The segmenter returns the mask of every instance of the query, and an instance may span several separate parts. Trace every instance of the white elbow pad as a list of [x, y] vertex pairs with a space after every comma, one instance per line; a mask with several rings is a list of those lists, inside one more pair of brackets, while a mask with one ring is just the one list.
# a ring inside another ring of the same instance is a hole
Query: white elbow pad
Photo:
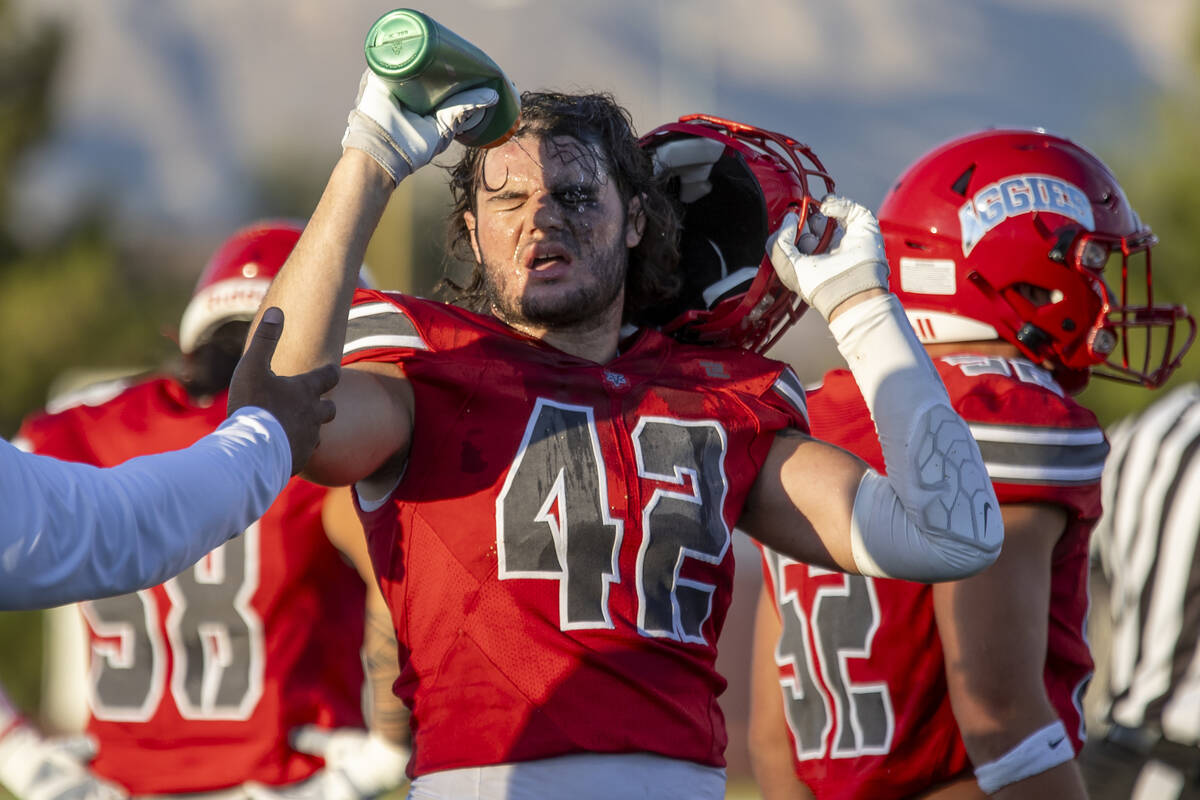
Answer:
[[[852, 556], [859, 571], [864, 575], [928, 582], [960, 579], [979, 572], [994, 562], [999, 553], [1003, 535], [1002, 517], [986, 475], [980, 480], [971, 475], [964, 476], [945, 462], [947, 455], [934, 456], [931, 452], [930, 459], [943, 462], [938, 468], [947, 474], [938, 484], [929, 487], [918, 480], [923, 496], [918, 507], [919, 519], [907, 512], [891, 482], [873, 470], [868, 470], [860, 482], [853, 506], [851, 529]], [[963, 427], [963, 434], [969, 435], [958, 416], [953, 416]]]

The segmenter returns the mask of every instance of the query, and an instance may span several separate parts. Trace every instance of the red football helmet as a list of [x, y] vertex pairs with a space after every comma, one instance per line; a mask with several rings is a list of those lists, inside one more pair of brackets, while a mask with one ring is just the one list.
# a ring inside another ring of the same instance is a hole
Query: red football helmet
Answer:
[[[180, 350], [185, 354], [191, 353], [208, 339], [216, 329], [229, 321], [252, 321], [273, 278], [277, 275], [299, 238], [304, 226], [303, 221], [272, 219], [254, 223], [237, 231], [227, 239], [210, 259], [199, 277], [191, 299], [182, 316], [179, 335]], [[360, 270], [358, 286], [365, 288], [371, 287], [366, 265]]]
[[1067, 392], [1082, 390], [1091, 374], [1148, 386], [1160, 386], [1178, 366], [1195, 335], [1195, 323], [1184, 307], [1154, 303], [1149, 252], [1157, 240], [1129, 205], [1113, 173], [1092, 153], [1067, 139], [1036, 130], [986, 130], [949, 141], [929, 152], [906, 170], [886, 196], [878, 213], [891, 268], [890, 286], [905, 307], [921, 341], [931, 343], [1002, 339], [1015, 345], [1029, 359], [1050, 366]]
[[303, 224], [287, 220], [269, 220], [252, 224], [237, 231], [224, 242], [210, 259], [199, 278], [191, 299], [182, 316], [179, 335], [180, 350], [186, 354], [191, 353], [218, 328], [227, 322], [253, 319], [272, 279], [280, 270], [303, 230]]
[[778, 279], [766, 253], [765, 241], [780, 225], [785, 214], [793, 210], [800, 215], [800, 232], [809, 231], [817, 238], [815, 253], [826, 248], [836, 225], [819, 214], [820, 199], [834, 190], [834, 182], [810, 148], [784, 135], [716, 117], [695, 114], [657, 128], [642, 137], [641, 144], [653, 155], [658, 172], [667, 171], [682, 208], [681, 261], [685, 285], [677, 303], [654, 311], [641, 321], [654, 325], [684, 341], [718, 345], [734, 345], [761, 352], [771, 347], [808, 307]]

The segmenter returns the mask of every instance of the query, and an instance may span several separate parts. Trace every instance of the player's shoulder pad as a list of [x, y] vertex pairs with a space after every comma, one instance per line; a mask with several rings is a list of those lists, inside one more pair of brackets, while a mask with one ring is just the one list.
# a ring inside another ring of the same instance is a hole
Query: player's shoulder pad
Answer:
[[77, 384], [66, 390], [53, 393], [45, 408], [29, 415], [23, 420], [17, 433], [12, 440], [12, 444], [25, 452], [44, 452], [48, 449], [54, 450], [66, 442], [86, 441], [85, 432], [101, 409], [129, 392], [142, 390], [149, 384], [137, 381], [133, 374], [116, 377]]
[[373, 350], [388, 349], [405, 349], [428, 350], [429, 346], [414, 320], [414, 305], [423, 301], [397, 293], [358, 289], [355, 293], [348, 316], [346, 336], [343, 348], [343, 358]]
[[100, 406], [114, 399], [134, 385], [132, 376], [122, 376], [116, 378], [84, 383], [66, 391], [55, 393], [48, 401], [45, 409], [47, 414], [52, 415], [62, 413], [83, 406]]
[[992, 481], [1067, 486], [1096, 483], [1100, 478], [1109, 449], [1108, 441], [1094, 415], [1065, 394], [1047, 371], [1027, 360], [977, 356], [948, 356], [937, 360], [952, 402], [974, 436]]
[[681, 343], [663, 336], [670, 343], [672, 372], [689, 379], [697, 380], [710, 387], [728, 387], [735, 391], [758, 396], [772, 395], [794, 410], [808, 424], [807, 404], [803, 385], [791, 367], [783, 362], [739, 347], [721, 347]]

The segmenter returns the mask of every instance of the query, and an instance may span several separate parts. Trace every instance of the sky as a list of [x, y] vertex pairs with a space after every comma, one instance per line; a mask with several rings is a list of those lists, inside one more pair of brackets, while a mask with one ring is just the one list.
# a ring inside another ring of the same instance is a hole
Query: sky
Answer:
[[[607, 90], [629, 108], [641, 133], [692, 111], [710, 113], [784, 132], [811, 146], [835, 177], [839, 190], [874, 208], [901, 169], [938, 142], [984, 126], [1042, 126], [1104, 152], [1136, 145], [1147, 136], [1144, 102], [1188, 77], [1186, 36], [1197, 5], [1189, 0], [918, 0], [821, 2], [817, 0], [609, 0], [603, 3], [560, 0], [441, 0], [421, 9], [489, 53], [521, 88]], [[150, 226], [186, 231], [229, 227], [244, 221], [256, 165], [281, 155], [299, 156], [320, 173], [331, 168], [363, 65], [362, 41], [372, 22], [393, 5], [365, 0], [171, 0], [14, 0], [22, 25], [52, 19], [67, 25], [72, 43], [55, 93], [56, 127], [52, 141], [32, 154], [20, 172], [22, 228], [51, 231], [82, 198], [100, 193], [128, 229]]]

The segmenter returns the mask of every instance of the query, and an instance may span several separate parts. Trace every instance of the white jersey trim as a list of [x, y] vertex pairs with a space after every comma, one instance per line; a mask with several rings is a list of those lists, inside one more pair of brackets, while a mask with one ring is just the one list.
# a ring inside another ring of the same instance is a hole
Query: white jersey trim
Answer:
[[804, 387], [790, 366], [783, 370], [773, 385], [773, 389], [795, 409], [803, 418], [806, 424], [810, 424]]
[[374, 348], [402, 348], [428, 350], [425, 343], [419, 336], [411, 335], [402, 335], [380, 334], [361, 337], [345, 343], [343, 349], [343, 356], [358, 350]]
[[1105, 441], [1104, 433], [1100, 428], [1074, 429], [1037, 429], [986, 424], [970, 423], [968, 427], [976, 440], [1017, 444], [1068, 446], [1094, 445]]

